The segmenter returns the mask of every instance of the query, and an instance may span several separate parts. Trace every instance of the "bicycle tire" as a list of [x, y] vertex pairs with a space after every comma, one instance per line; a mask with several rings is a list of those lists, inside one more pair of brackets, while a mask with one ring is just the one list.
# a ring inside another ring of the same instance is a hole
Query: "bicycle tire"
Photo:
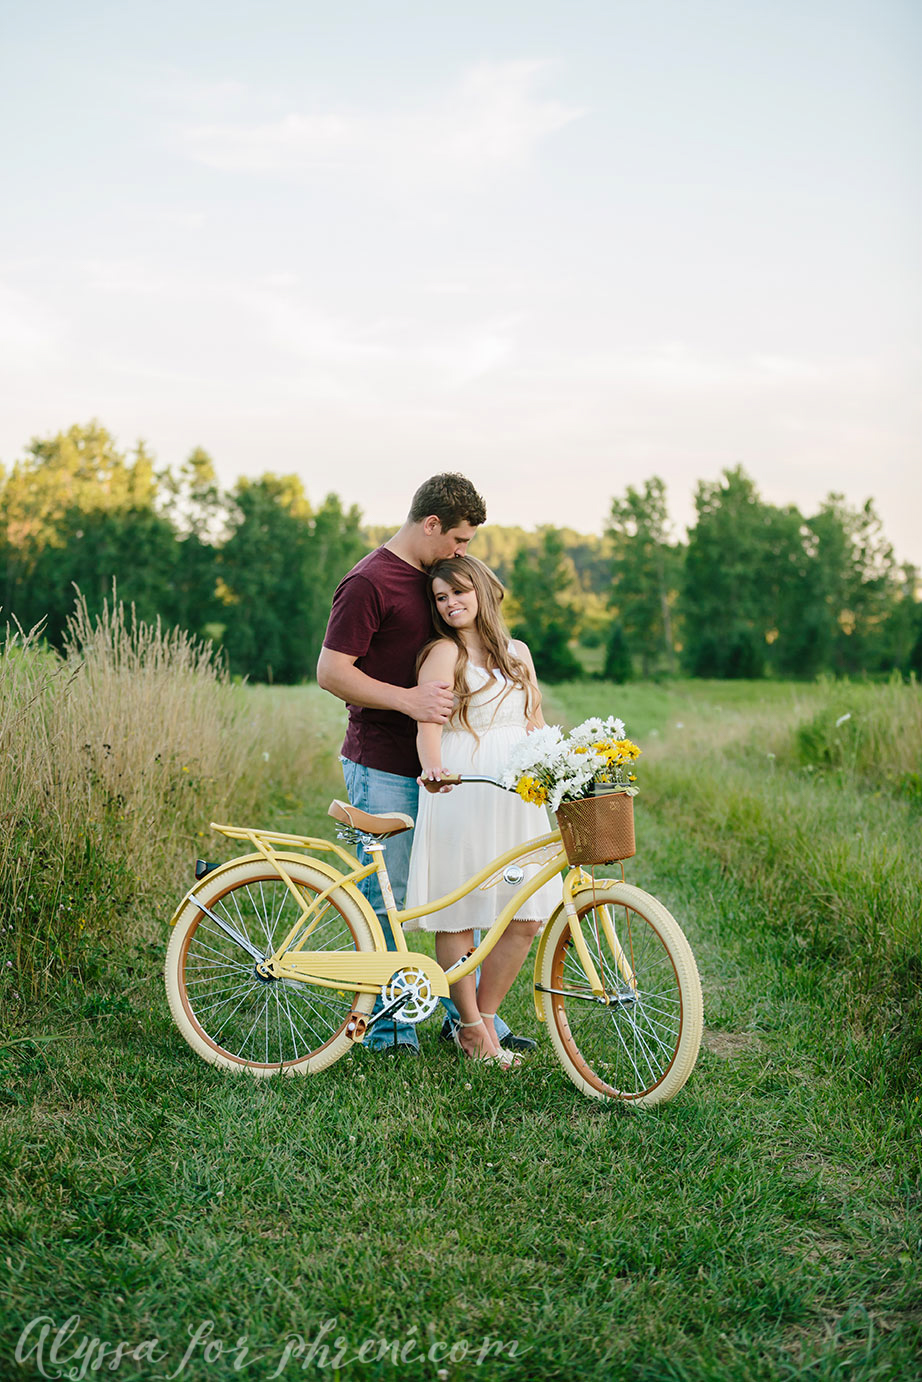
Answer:
[[[700, 980], [692, 951], [677, 922], [660, 902], [633, 885], [603, 880], [597, 888], [581, 890], [574, 898], [583, 935], [609, 998], [600, 1002], [591, 991], [571, 935], [569, 918], [562, 909], [552, 918], [547, 941], [541, 952], [538, 994], [554, 1049], [571, 1081], [588, 1097], [650, 1107], [673, 1098], [684, 1086], [696, 1063], [701, 1041], [703, 1010]], [[597, 909], [605, 906], [626, 959], [621, 967], [610, 946]]]
[[[333, 989], [294, 980], [264, 980], [256, 975], [254, 958], [221, 930], [197, 904], [189, 899], [175, 923], [166, 954], [165, 981], [172, 1018], [189, 1045], [206, 1060], [222, 1068], [265, 1076], [281, 1073], [317, 1074], [338, 1060], [354, 1044], [344, 1031], [349, 1012], [371, 1013], [375, 995]], [[284, 939], [298, 917], [298, 904], [280, 877], [263, 859], [243, 861], [195, 887], [196, 900], [230, 923], [264, 954], [270, 954]], [[330, 895], [308, 945], [313, 950], [375, 951], [371, 928], [357, 903], [339, 888]], [[286, 869], [300, 889], [314, 896], [329, 887], [329, 877], [304, 862], [286, 860]]]

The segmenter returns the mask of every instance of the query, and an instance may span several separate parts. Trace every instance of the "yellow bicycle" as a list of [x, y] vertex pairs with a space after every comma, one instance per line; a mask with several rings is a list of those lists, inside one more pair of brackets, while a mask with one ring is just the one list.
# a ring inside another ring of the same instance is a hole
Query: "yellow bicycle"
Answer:
[[[571, 858], [559, 828], [499, 855], [455, 891], [415, 909], [397, 910], [384, 856], [386, 839], [414, 825], [407, 815], [375, 816], [336, 800], [328, 811], [339, 824], [338, 838], [370, 854], [370, 864], [330, 840], [217, 824], [212, 828], [252, 850], [219, 866], [198, 862], [195, 882], [172, 917], [165, 971], [168, 998], [175, 1023], [194, 1050], [217, 1066], [258, 1075], [321, 1072], [350, 1050], [378, 1020], [389, 1017], [416, 1024], [433, 1014], [452, 983], [477, 969], [529, 896], [557, 874], [562, 874], [562, 897], [540, 936], [534, 966], [534, 1007], [570, 1080], [589, 1097], [649, 1106], [671, 1099], [683, 1087], [697, 1060], [702, 1030], [702, 996], [695, 959], [680, 926], [660, 902], [622, 879], [600, 878]], [[439, 911], [476, 889], [493, 887], [502, 879], [517, 889], [481, 942], [447, 972], [429, 955], [408, 949], [402, 923]], [[356, 885], [376, 872], [395, 949], [388, 950], [380, 921]], [[336, 855], [339, 867], [315, 855]]]

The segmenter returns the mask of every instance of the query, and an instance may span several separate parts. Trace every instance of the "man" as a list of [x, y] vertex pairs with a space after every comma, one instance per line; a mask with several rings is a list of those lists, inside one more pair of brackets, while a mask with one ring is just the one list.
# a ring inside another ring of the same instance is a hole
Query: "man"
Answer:
[[[317, 668], [317, 684], [348, 704], [349, 723], [341, 754], [347, 791], [351, 804], [373, 813], [403, 812], [416, 819], [418, 803], [417, 722], [447, 723], [453, 709], [453, 687], [445, 681], [416, 686], [416, 657], [433, 632], [427, 593], [427, 569], [443, 558], [464, 554], [486, 516], [485, 504], [469, 480], [456, 473], [443, 473], [430, 478], [416, 491], [403, 527], [388, 542], [359, 561], [338, 586]], [[386, 1019], [373, 1025], [364, 1044], [373, 1050], [419, 1054], [415, 1027]], [[398, 908], [404, 904], [412, 835], [409, 831], [388, 841], [387, 862]], [[360, 885], [381, 920], [389, 948], [393, 948], [377, 878], [373, 876]], [[512, 1035], [499, 1017], [496, 1028], [502, 1044], [528, 1050], [535, 1043]], [[454, 1004], [441, 1034], [449, 1037]]]

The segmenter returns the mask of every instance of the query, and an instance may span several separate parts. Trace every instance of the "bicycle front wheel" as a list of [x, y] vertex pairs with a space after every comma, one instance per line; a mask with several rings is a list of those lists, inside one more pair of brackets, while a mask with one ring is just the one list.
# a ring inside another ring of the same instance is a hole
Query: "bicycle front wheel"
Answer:
[[702, 1000], [700, 982], [693, 954], [679, 926], [664, 906], [635, 886], [603, 881], [598, 888], [582, 890], [575, 898], [581, 932], [606, 991], [604, 999], [593, 994], [577, 952], [566, 913], [562, 909], [552, 921], [538, 978], [538, 989], [553, 1046], [571, 1080], [589, 1097], [623, 1101], [646, 1107], [671, 1099], [684, 1085], [697, 1061], [702, 1029]]
[[[165, 976], [169, 1004], [176, 1024], [192, 1048], [213, 1064], [262, 1076], [278, 1073], [319, 1073], [344, 1054], [352, 1043], [345, 1030], [350, 1012], [370, 1013], [375, 995], [338, 990], [291, 979], [264, 979], [256, 972], [256, 957], [267, 958], [285, 939], [301, 912], [296, 900], [280, 876], [261, 860], [246, 860], [196, 887], [194, 896], [214, 915], [210, 916], [190, 900], [176, 921], [166, 955]], [[357, 902], [340, 888], [327, 899], [306, 945], [310, 950], [374, 951], [372, 932]], [[308, 903], [329, 886], [329, 877], [306, 863], [288, 860], [285, 867]]]

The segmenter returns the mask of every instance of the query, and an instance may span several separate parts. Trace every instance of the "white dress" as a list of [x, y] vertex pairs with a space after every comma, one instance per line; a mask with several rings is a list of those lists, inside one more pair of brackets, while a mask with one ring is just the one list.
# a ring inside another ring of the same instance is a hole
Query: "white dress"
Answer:
[[[448, 793], [431, 793], [422, 788], [410, 859], [406, 906], [410, 910], [451, 892], [504, 851], [553, 829], [545, 809], [522, 801], [516, 794], [485, 784], [460, 785]], [[501, 777], [512, 749], [526, 734], [526, 694], [497, 673], [468, 664], [467, 685], [474, 694], [468, 705], [468, 718], [478, 737], [459, 725], [454, 717], [442, 731], [442, 766], [447, 773]], [[517, 889], [502, 879], [475, 890], [453, 906], [405, 924], [404, 930], [455, 931], [489, 928]], [[546, 920], [561, 899], [561, 882], [556, 876], [523, 903], [515, 919]], [[545, 860], [523, 864], [527, 877], [532, 876]]]

